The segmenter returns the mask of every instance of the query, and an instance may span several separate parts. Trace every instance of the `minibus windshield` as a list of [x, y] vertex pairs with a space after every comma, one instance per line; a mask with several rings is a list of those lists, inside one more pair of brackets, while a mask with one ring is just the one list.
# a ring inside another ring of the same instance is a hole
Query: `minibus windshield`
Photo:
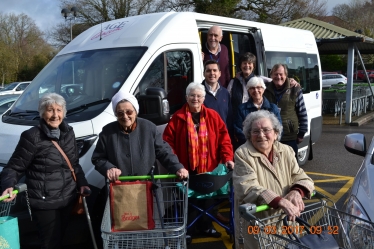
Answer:
[[3, 118], [3, 122], [17, 123], [16, 118], [22, 119], [22, 125], [27, 120], [35, 120], [39, 119], [38, 108], [38, 101], [44, 94], [54, 92], [63, 96], [66, 100], [67, 114], [67, 122], [78, 122], [92, 119], [101, 113], [109, 104], [113, 96], [121, 87], [146, 50], [146, 47], [132, 47], [126, 48], [105, 49], [85, 51], [57, 56], [46, 66], [32, 82], [29, 86]]

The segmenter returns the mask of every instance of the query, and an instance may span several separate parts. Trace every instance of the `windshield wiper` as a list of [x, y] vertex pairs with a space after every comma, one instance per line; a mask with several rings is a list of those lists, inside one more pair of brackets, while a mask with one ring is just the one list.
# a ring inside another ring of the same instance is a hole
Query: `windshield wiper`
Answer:
[[21, 112], [16, 112], [14, 113], [12, 112], [8, 115], [11, 116], [26, 116], [30, 115], [39, 114], [39, 111], [33, 110], [25, 110]]
[[97, 105], [108, 102], [112, 101], [111, 100], [107, 98], [97, 101], [92, 102], [87, 104], [81, 105], [77, 107], [70, 109], [67, 111], [67, 117], [70, 113], [71, 114], [77, 111], [81, 111], [85, 110], [89, 107]]

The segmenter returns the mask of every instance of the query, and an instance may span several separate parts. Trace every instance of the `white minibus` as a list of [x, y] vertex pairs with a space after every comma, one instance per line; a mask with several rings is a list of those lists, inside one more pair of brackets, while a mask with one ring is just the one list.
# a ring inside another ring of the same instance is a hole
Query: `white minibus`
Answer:
[[6, 165], [18, 142], [21, 133], [39, 123], [39, 115], [37, 110], [39, 98], [46, 92], [55, 92], [64, 96], [67, 102], [67, 115], [66, 120], [74, 129], [80, 155], [80, 163], [93, 190], [100, 190], [105, 186], [105, 180], [94, 168], [91, 162], [91, 157], [102, 127], [108, 123], [116, 120], [111, 105], [111, 97], [121, 89], [136, 95], [140, 102], [140, 116], [155, 122], [162, 130], [172, 114], [185, 103], [185, 89], [189, 82], [199, 82], [203, 80], [202, 46], [205, 45], [207, 30], [213, 25], [219, 25], [223, 31], [223, 42], [229, 50], [231, 77], [240, 70], [237, 64], [239, 56], [245, 52], [251, 52], [257, 56], [256, 75], [269, 76], [269, 71], [275, 63], [283, 63], [287, 65], [290, 77], [297, 78], [302, 86], [309, 120], [309, 130], [303, 142], [300, 146], [299, 161], [301, 165], [312, 157], [312, 146], [320, 137], [322, 128], [321, 69], [317, 46], [312, 32], [308, 31], [224, 17], [186, 12], [169, 12], [142, 15], [109, 21], [90, 28], [71, 41], [36, 77], [10, 109], [3, 114], [0, 120], [0, 169]]

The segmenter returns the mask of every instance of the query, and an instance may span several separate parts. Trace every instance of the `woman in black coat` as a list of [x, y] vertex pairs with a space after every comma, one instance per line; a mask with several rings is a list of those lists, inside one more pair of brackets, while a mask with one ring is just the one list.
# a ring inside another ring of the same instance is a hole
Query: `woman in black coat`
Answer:
[[[79, 157], [73, 128], [63, 121], [66, 115], [66, 103], [63, 97], [55, 93], [47, 93], [40, 99], [38, 110], [41, 118], [39, 125], [31, 128], [23, 132], [12, 156], [3, 170], [1, 176], [2, 189], [4, 190], [3, 195], [10, 194], [10, 198], [4, 201], [12, 201], [16, 195], [12, 195], [13, 188], [21, 176], [25, 174], [31, 208], [33, 217], [36, 222], [42, 244], [42, 248], [61, 248], [63, 236], [68, 223], [70, 214], [78, 196], [77, 189], [83, 194], [85, 189], [89, 189], [88, 184], [83, 171], [79, 163]], [[52, 142], [52, 140], [57, 142], [64, 152], [69, 160], [74, 170], [76, 177], [76, 182], [67, 163], [57, 148]]]
[[175, 174], [181, 178], [187, 178], [188, 172], [180, 162], [177, 157], [173, 152], [169, 144], [163, 141], [161, 134], [157, 129], [156, 125], [149, 121], [138, 117], [139, 109], [139, 105], [137, 99], [132, 94], [122, 91], [120, 91], [112, 97], [112, 105], [113, 111], [118, 120], [104, 126], [92, 156], [92, 162], [95, 166], [95, 169], [105, 177], [111, 181], [118, 180], [118, 176], [139, 175], [149, 175], [152, 166], [157, 159], [168, 172]]

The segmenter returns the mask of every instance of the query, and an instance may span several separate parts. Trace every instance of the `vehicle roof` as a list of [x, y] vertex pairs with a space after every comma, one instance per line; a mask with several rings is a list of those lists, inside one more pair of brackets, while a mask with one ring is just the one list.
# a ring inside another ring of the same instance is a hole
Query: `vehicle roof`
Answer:
[[[313, 33], [309, 31], [242, 20], [238, 19], [222, 17], [191, 12], [167, 12], [165, 13], [155, 13], [128, 17], [107, 22], [94, 26], [84, 32], [71, 41], [67, 46], [59, 52], [59, 55], [81, 51], [120, 47], [148, 47], [148, 52], [152, 54], [158, 49], [166, 44], [187, 43], [200, 44], [200, 39], [197, 32], [198, 26], [201, 28], [208, 28], [214, 24], [220, 25], [223, 30], [235, 30], [247, 32], [249, 27], [255, 27], [260, 29], [264, 39], [264, 44], [267, 50], [283, 51], [285, 47], [291, 48], [296, 51], [305, 52], [306, 48], [311, 51], [318, 53]], [[290, 39], [286, 36], [292, 33], [298, 35], [298, 39]]]
[[0, 103], [5, 102], [9, 100], [16, 99], [21, 95], [19, 94], [8, 94], [4, 95], [0, 95]]
[[346, 77], [342, 74], [334, 73], [336, 74], [324, 74], [321, 76], [334, 76], [338, 75]]
[[22, 82], [12, 82], [6, 85], [6, 86], [10, 85], [14, 85], [22, 83], [31, 83], [31, 81], [24, 81]]

